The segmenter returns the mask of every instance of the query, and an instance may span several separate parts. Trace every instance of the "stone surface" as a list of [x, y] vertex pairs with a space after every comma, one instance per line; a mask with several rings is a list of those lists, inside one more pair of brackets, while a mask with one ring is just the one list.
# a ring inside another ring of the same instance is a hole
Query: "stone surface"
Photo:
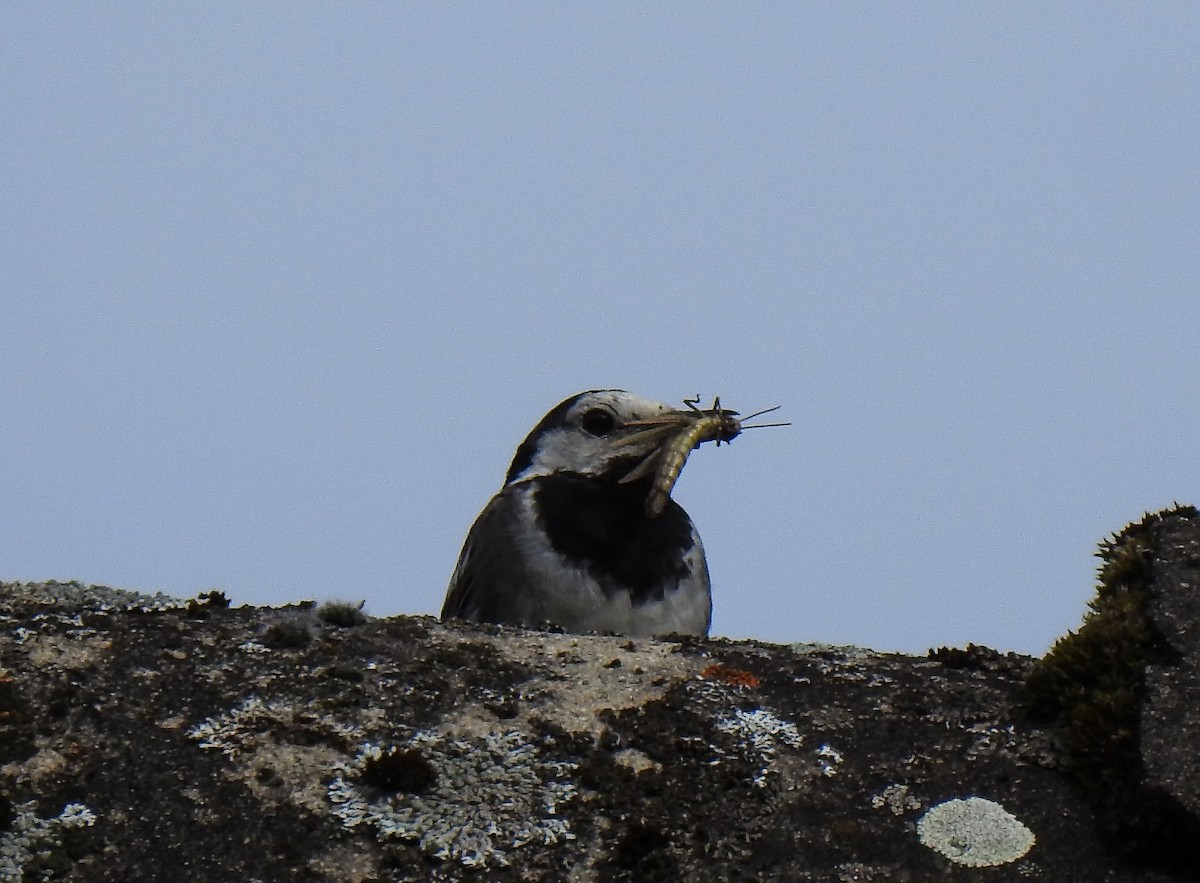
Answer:
[[[327, 622], [311, 604], [275, 609], [225, 606], [219, 593], [185, 603], [78, 585], [0, 585], [0, 880], [141, 881], [557, 881], [1146, 881], [1194, 879], [1118, 858], [1096, 824], [1094, 807], [1060, 770], [1052, 732], [1023, 715], [1023, 684], [1034, 660], [973, 646], [912, 657], [841, 647], [587, 637], [439, 623], [427, 617]], [[1181, 755], [1166, 752], [1154, 771], [1164, 789], [1195, 772]], [[971, 810], [965, 821], [942, 810], [917, 830], [932, 808], [947, 805]], [[1174, 702], [1191, 687], [1172, 679], [1160, 692]]]
[[[1142, 753], [1149, 785], [1165, 791], [1192, 813], [1200, 816], [1200, 532], [1195, 519], [1169, 518], [1151, 527], [1153, 538], [1148, 616], [1165, 648], [1165, 661], [1149, 664], [1146, 676], [1146, 693], [1141, 715]], [[1196, 850], [1200, 864], [1200, 845]]]

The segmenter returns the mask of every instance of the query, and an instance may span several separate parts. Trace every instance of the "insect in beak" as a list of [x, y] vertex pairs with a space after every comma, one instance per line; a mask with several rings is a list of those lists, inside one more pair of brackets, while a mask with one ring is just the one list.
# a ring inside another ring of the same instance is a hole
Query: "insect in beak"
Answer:
[[791, 425], [787, 423], [760, 424], [747, 426], [742, 422], [779, 409], [778, 405], [758, 411], [739, 419], [738, 412], [721, 408], [719, 397], [715, 399], [711, 409], [699, 409], [699, 395], [692, 399], [683, 399], [689, 410], [676, 412], [659, 419], [629, 423], [625, 426], [646, 426], [647, 428], [621, 440], [621, 445], [665, 439], [660, 445], [628, 474], [621, 479], [619, 483], [630, 483], [653, 473], [654, 479], [646, 501], [646, 515], [656, 517], [662, 513], [690, 452], [706, 441], [715, 441], [718, 447], [723, 442], [728, 443], [746, 429]]

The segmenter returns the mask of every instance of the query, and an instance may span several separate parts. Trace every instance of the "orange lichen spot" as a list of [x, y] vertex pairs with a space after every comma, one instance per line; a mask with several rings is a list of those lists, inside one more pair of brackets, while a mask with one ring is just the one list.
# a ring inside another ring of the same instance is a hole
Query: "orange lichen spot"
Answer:
[[760, 684], [760, 679], [750, 672], [745, 670], [726, 666], [718, 663], [714, 663], [701, 672], [701, 677], [706, 679], [719, 681], [730, 686], [745, 688], [754, 688]]

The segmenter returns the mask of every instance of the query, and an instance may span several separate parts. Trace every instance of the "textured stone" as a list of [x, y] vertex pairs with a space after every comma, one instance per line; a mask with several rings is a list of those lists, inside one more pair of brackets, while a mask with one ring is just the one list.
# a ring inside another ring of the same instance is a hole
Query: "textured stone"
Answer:
[[[1152, 527], [1151, 590], [1149, 594], [1147, 614], [1165, 648], [1164, 661], [1148, 665], [1141, 721], [1142, 734], [1141, 749], [1149, 785], [1167, 793], [1192, 813], [1200, 816], [1200, 518], [1167, 518]], [[1196, 858], [1200, 866], [1200, 846]]]
[[[546, 881], [954, 881], [1101, 880], [1117, 883], [1182, 880], [1119, 856], [1097, 827], [1094, 807], [1059, 769], [1052, 730], [1024, 716], [1024, 683], [1034, 660], [974, 646], [914, 657], [827, 646], [783, 647], [752, 642], [632, 640], [437, 623], [429, 617], [326, 621], [310, 604], [274, 609], [228, 606], [218, 593], [187, 602], [60, 585], [8, 585], [0, 585], [0, 845], [24, 879], [82, 881]], [[1194, 770], [1164, 750], [1154, 772], [1164, 789]], [[965, 822], [941, 811], [917, 831], [930, 809], [949, 803], [969, 809]], [[1164, 696], [1186, 697], [1185, 686], [1172, 679]], [[1003, 861], [980, 871], [960, 861]]]

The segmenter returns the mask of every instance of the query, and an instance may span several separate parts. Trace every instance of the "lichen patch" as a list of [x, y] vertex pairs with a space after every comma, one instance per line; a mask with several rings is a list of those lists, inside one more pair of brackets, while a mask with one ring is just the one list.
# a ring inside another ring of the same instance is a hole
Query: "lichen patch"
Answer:
[[910, 794], [908, 785], [896, 783], [888, 786], [872, 797], [871, 802], [872, 806], [877, 809], [887, 808], [893, 815], [900, 816], [906, 812], [920, 808], [922, 803]]
[[649, 770], [661, 771], [663, 765], [656, 762], [642, 751], [635, 748], [626, 748], [614, 753], [613, 758], [614, 762], [636, 773], [640, 773]]
[[473, 738], [457, 738], [434, 732], [420, 732], [403, 745], [365, 745], [351, 762], [339, 765], [327, 792], [335, 813], [345, 828], [370, 828], [379, 841], [400, 840], [415, 842], [426, 856], [474, 867], [509, 865], [511, 851], [534, 842], [546, 845], [574, 837], [567, 821], [558, 814], [559, 806], [575, 797], [575, 788], [568, 778], [575, 764], [546, 758], [516, 730]]
[[1036, 838], [1030, 830], [1000, 804], [978, 797], [952, 799], [932, 807], [917, 823], [917, 831], [922, 844], [958, 864], [971, 867], [989, 867], [1010, 863], [1026, 855], [1033, 846]]
[[[669, 642], [598, 636], [578, 636], [532, 632], [495, 636], [482, 633], [452, 633], [441, 640], [473, 641], [490, 645], [506, 662], [533, 667], [534, 677], [522, 684], [510, 725], [529, 731], [528, 720], [535, 717], [572, 733], [600, 734], [605, 728], [597, 716], [600, 711], [639, 707], [662, 696], [674, 685], [697, 675], [708, 663], [702, 658], [678, 652], [679, 645]], [[466, 703], [447, 716], [442, 729], [480, 737], [496, 728], [496, 716], [476, 703]]]
[[23, 881], [32, 864], [43, 861], [62, 846], [63, 834], [67, 829], [89, 827], [96, 823], [96, 817], [86, 805], [74, 803], [66, 805], [57, 817], [43, 818], [36, 815], [34, 802], [29, 802], [15, 807], [6, 831], [0, 834], [0, 881]]
[[766, 787], [779, 746], [799, 748], [803, 740], [795, 725], [762, 708], [750, 709], [735, 708], [715, 721], [716, 729], [734, 736], [742, 749], [759, 766], [751, 782], [758, 787]]
[[243, 778], [250, 790], [262, 799], [278, 802], [284, 800], [317, 814], [327, 812], [328, 806], [323, 781], [344, 755], [328, 745], [298, 745], [282, 743], [277, 745], [261, 745], [245, 758]]
[[110, 639], [94, 636], [81, 640], [76, 638], [58, 635], [33, 635], [25, 644], [29, 657], [30, 664], [37, 667], [52, 666], [69, 670], [80, 670], [98, 664], [112, 644]]
[[231, 758], [261, 745], [286, 737], [287, 732], [303, 732], [310, 743], [317, 737], [333, 744], [352, 743], [361, 737], [361, 731], [327, 714], [317, 714], [294, 704], [282, 701], [266, 702], [256, 696], [250, 696], [230, 711], [205, 719], [190, 729], [187, 735], [198, 741], [201, 748], [220, 751]]
[[19, 782], [28, 782], [37, 787], [43, 782], [61, 774], [68, 766], [68, 759], [59, 751], [48, 747], [44, 747], [22, 762], [11, 762], [0, 767], [0, 773]]

